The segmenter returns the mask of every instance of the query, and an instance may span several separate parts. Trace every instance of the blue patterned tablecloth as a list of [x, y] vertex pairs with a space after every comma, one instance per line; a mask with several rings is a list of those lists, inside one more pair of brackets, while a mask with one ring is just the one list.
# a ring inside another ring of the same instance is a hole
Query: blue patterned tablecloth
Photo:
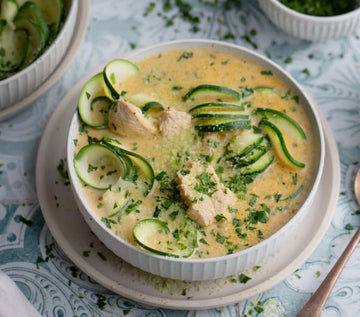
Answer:
[[[352, 182], [360, 160], [360, 31], [343, 38], [323, 43], [312, 43], [293, 38], [278, 30], [264, 15], [255, 1], [238, 1], [212, 0], [208, 1], [172, 0], [151, 1], [115, 0], [91, 0], [90, 5], [90, 20], [85, 39], [72, 64], [62, 78], [43, 96], [25, 110], [0, 124], [0, 267], [11, 277], [42, 316], [255, 316], [295, 316], [317, 287], [340, 255], [354, 230], [360, 224], [359, 207], [355, 204]], [[204, 38], [228, 41], [251, 49], [268, 57], [288, 71], [309, 92], [325, 115], [333, 131], [340, 154], [341, 168], [341, 190], [334, 219], [317, 249], [297, 271], [273, 288], [238, 304], [225, 307], [203, 311], [178, 311], [145, 306], [112, 293], [96, 283], [75, 267], [57, 247], [57, 243], [52, 239], [40, 210], [35, 188], [35, 160], [40, 138], [47, 122], [60, 100], [73, 85], [93, 68], [115, 56], [132, 49], [170, 40], [184, 38]], [[346, 267], [334, 289], [323, 311], [323, 317], [360, 315], [360, 248], [358, 248]], [[61, 270], [51, 263], [60, 257], [64, 259]], [[38, 284], [28, 282], [38, 275]]]

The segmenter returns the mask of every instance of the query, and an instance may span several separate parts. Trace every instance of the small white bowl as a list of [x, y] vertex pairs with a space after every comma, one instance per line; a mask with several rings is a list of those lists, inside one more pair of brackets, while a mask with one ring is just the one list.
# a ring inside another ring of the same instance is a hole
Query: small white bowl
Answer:
[[282, 30], [289, 34], [299, 38], [315, 42], [338, 38], [346, 35], [354, 31], [360, 26], [360, 7], [348, 13], [336, 16], [326, 17], [320, 17], [303, 14], [289, 8], [281, 3], [277, 0], [258, 0], [259, 5], [273, 23]]
[[125, 58], [135, 62], [168, 50], [179, 49], [189, 50], [195, 48], [205, 48], [218, 50], [235, 54], [258, 63], [285, 82], [294, 94], [298, 95], [303, 106], [309, 117], [313, 130], [316, 149], [316, 172], [313, 176], [312, 183], [312, 188], [302, 206], [290, 221], [269, 238], [245, 250], [225, 256], [205, 259], [189, 259], [161, 256], [146, 252], [125, 241], [108, 229], [104, 225], [91, 209], [82, 192], [82, 182], [78, 177], [73, 165], [75, 153], [75, 146], [73, 141], [77, 136], [81, 123], [76, 110], [70, 124], [67, 142], [67, 158], [69, 175], [72, 189], [76, 202], [82, 215], [94, 234], [113, 252], [127, 262], [143, 270], [163, 277], [184, 280], [207, 280], [225, 277], [239, 273], [260, 263], [284, 245], [309, 210], [308, 206], [312, 201], [316, 193], [322, 173], [324, 158], [324, 139], [321, 124], [316, 110], [302, 88], [283, 70], [273, 62], [254, 52], [229, 43], [207, 40], [181, 40], [160, 44], [131, 52]]
[[0, 111], [18, 102], [29, 95], [47, 79], [59, 64], [69, 44], [74, 31], [78, 7], [78, 0], [68, 0], [69, 6], [68, 12], [65, 12], [66, 16], [66, 19], [59, 33], [54, 41], [46, 50], [42, 55], [31, 64], [17, 73], [10, 77], [0, 81]]

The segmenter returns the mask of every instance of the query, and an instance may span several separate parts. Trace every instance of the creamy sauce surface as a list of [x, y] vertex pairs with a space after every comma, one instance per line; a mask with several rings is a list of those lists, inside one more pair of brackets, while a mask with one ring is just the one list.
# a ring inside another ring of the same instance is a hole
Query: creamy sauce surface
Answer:
[[[174, 136], [167, 136], [160, 133], [139, 137], [124, 137], [114, 133], [114, 129], [96, 130], [86, 126], [86, 133], [80, 132], [77, 137], [77, 151], [89, 142], [89, 137], [99, 141], [104, 136], [110, 136], [119, 140], [126, 149], [137, 153], [146, 158], [153, 168], [156, 177], [153, 189], [146, 198], [132, 183], [121, 181], [109, 191], [96, 190], [84, 185], [83, 192], [95, 214], [110, 226], [111, 230], [128, 242], [136, 244], [133, 237], [133, 226], [142, 219], [155, 218], [166, 222], [171, 230], [176, 230], [187, 217], [187, 205], [183, 202], [177, 190], [176, 173], [181, 170], [188, 161], [199, 162], [205, 166], [210, 164], [215, 170], [218, 177], [228, 190], [232, 190], [237, 199], [229, 208], [228, 216], [203, 227], [195, 224], [197, 229], [197, 244], [191, 258], [203, 258], [220, 256], [246, 249], [269, 237], [290, 220], [302, 204], [308, 193], [314, 171], [314, 143], [308, 118], [297, 98], [282, 81], [258, 64], [235, 55], [208, 49], [194, 49], [186, 51], [176, 50], [162, 53], [137, 62], [140, 72], [123, 81], [118, 89], [124, 92], [123, 96], [125, 100], [131, 100], [131, 96], [141, 93], [160, 103], [166, 108], [187, 112], [196, 105], [214, 101], [213, 97], [205, 96], [183, 101], [182, 97], [192, 88], [204, 84], [224, 86], [240, 92], [246, 88], [270, 87], [276, 90], [258, 90], [236, 102], [223, 98], [221, 102], [245, 105], [244, 113], [250, 115], [257, 107], [274, 109], [285, 113], [297, 122], [304, 129], [307, 139], [301, 141], [284, 134], [284, 138], [292, 157], [306, 164], [305, 168], [291, 168], [282, 163], [276, 154], [273, 162], [264, 172], [234, 181], [240, 170], [225, 160], [226, 146], [234, 136], [241, 134], [242, 130], [219, 132], [199, 133], [194, 126], [181, 130]], [[111, 217], [114, 204], [119, 205], [129, 198], [142, 203], [133, 211]], [[156, 127], [161, 112], [153, 111], [147, 116]], [[252, 124], [257, 125], [260, 119], [252, 117]]]

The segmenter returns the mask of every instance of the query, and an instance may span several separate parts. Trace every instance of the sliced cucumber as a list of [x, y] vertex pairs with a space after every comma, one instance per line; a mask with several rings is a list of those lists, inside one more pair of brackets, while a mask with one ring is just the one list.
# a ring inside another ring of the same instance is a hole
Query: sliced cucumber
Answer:
[[16, 0], [3, 0], [1, 1], [0, 10], [0, 19], [4, 19], [5, 20], [9, 23], [12, 23], [19, 10], [19, 6]]
[[259, 93], [264, 94], [264, 93], [269, 94], [274, 94], [279, 95], [279, 91], [276, 88], [272, 87], [265, 86], [249, 87], [242, 86], [241, 88], [240, 86], [240, 93], [241, 99], [246, 99], [246, 98], [251, 96], [255, 93]]
[[42, 16], [43, 16], [44, 20], [48, 27], [50, 32], [50, 41], [54, 40], [59, 30], [62, 19], [63, 18], [64, 8], [63, 0], [52, 0], [50, 5], [48, 0], [31, 0], [37, 5]]
[[128, 181], [133, 182], [135, 181], [137, 177], [136, 172], [137, 172], [132, 161], [129, 157], [123, 150], [122, 144], [119, 140], [115, 139], [105, 136], [102, 141], [104, 143], [108, 146], [112, 147], [117, 153], [119, 155], [123, 158], [127, 166], [127, 173], [124, 177], [124, 180]]
[[24, 62], [27, 55], [29, 49], [30, 41], [29, 36], [27, 31], [22, 29], [18, 29], [14, 31], [8, 26], [0, 35], [0, 50], [4, 53], [0, 57], [0, 72], [13, 72], [21, 68]]
[[264, 118], [271, 122], [275, 125], [284, 133], [295, 138], [304, 140], [306, 139], [306, 135], [304, 131], [300, 125], [293, 119], [286, 114], [282, 112], [273, 109], [263, 108], [258, 108], [253, 111], [253, 115], [260, 114]]
[[33, 22], [38, 25], [40, 31], [45, 42], [45, 45], [47, 45], [49, 38], [49, 30], [44, 18], [39, 9], [39, 8], [35, 2], [26, 1], [20, 8], [17, 14], [16, 19], [22, 18], [29, 19]]
[[192, 100], [196, 98], [203, 97], [209, 97], [218, 99], [223, 100], [223, 99], [238, 100], [240, 99], [240, 95], [238, 92], [227, 87], [222, 86], [203, 84], [205, 85], [200, 85], [191, 89], [187, 92], [187, 94], [182, 97], [183, 101]]
[[132, 182], [136, 179], [137, 176], [136, 173], [137, 172], [131, 159], [125, 154], [121, 152], [118, 152], [119, 155], [121, 155], [125, 162], [127, 166], [127, 170], [128, 172], [126, 176], [124, 176], [124, 180]]
[[241, 134], [234, 136], [226, 146], [226, 150], [225, 155], [227, 160], [231, 160], [235, 158], [241, 158], [249, 153], [263, 141], [264, 135], [255, 133], [251, 130], [244, 130]]
[[259, 124], [265, 131], [269, 137], [272, 145], [279, 159], [286, 165], [293, 168], [304, 168], [305, 164], [296, 160], [289, 152], [286, 145], [282, 134], [278, 127], [271, 122], [265, 119], [262, 119]]
[[116, 59], [109, 62], [105, 67], [103, 71], [103, 75], [105, 83], [108, 87], [110, 89], [111, 93], [115, 99], [119, 98], [121, 94], [121, 89], [120, 85], [122, 81], [131, 76], [139, 72], [138, 66], [131, 62], [127, 60], [121, 59]]
[[262, 93], [277, 93], [275, 94], [279, 95], [279, 93], [278, 89], [274, 88], [275, 87], [263, 86], [258, 86], [253, 88], [254, 90], [254, 91]]
[[240, 174], [245, 175], [255, 174], [264, 172], [271, 164], [272, 163], [274, 159], [274, 155], [272, 151], [268, 151], [263, 155], [254, 163], [239, 169]]
[[249, 119], [249, 116], [243, 113], [244, 112], [239, 113], [231, 112], [211, 112], [207, 113], [199, 113], [192, 116], [192, 118], [223, 118], [243, 120]]
[[151, 109], [152, 110], [163, 110], [165, 109], [159, 102], [153, 101], [151, 101], [147, 103], [141, 108], [143, 114], [145, 115], [149, 113]]
[[139, 94], [133, 95], [128, 98], [128, 101], [132, 103], [141, 109], [142, 113], [145, 115], [152, 110], [163, 110], [165, 109], [162, 104], [156, 101], [152, 98], [144, 94]]
[[82, 147], [74, 159], [74, 166], [78, 176], [86, 185], [96, 189], [104, 190], [109, 188], [109, 187], [117, 182], [120, 177], [124, 177], [127, 173], [127, 166], [123, 158], [116, 153], [112, 148], [102, 144], [94, 143]]
[[133, 163], [138, 169], [138, 172], [140, 177], [139, 179], [143, 181], [144, 185], [143, 193], [145, 197], [146, 196], [147, 196], [151, 190], [153, 186], [155, 177], [154, 174], [152, 167], [148, 161], [144, 158], [136, 153], [128, 151], [123, 149], [122, 151], [129, 156]]
[[2, 36], [2, 34], [6, 29], [8, 25], [7, 21], [3, 19], [0, 19], [0, 36]]
[[251, 124], [250, 120], [243, 119], [221, 118], [200, 118], [202, 119], [198, 119], [195, 125], [195, 129], [205, 132], [220, 132], [241, 129], [249, 129], [251, 128]]
[[47, 38], [44, 33], [40, 26], [34, 22], [31, 18], [19, 16], [15, 18], [14, 23], [17, 29], [23, 29], [27, 31], [31, 40], [28, 51], [21, 67], [25, 67], [30, 64], [42, 53], [44, 49], [46, 44]]
[[143, 192], [144, 196], [148, 195], [152, 188], [154, 183], [155, 177], [153, 169], [150, 163], [143, 157], [137, 153], [126, 150], [120, 143], [120, 142], [115, 139], [105, 136], [102, 141], [109, 146], [115, 149], [119, 154], [128, 156], [132, 162], [134, 166], [136, 166], [140, 175], [138, 175], [142, 180], [144, 184], [144, 188]]
[[282, 199], [279, 200], [281, 201], [286, 201], [291, 200], [295, 198], [300, 195], [304, 188], [304, 184], [301, 184], [295, 192], [291, 194], [287, 197]]
[[189, 225], [190, 221], [186, 221], [183, 230], [179, 231], [182, 232], [181, 236], [177, 239], [176, 239], [166, 223], [157, 219], [151, 219], [143, 219], [136, 224], [133, 229], [133, 236], [135, 241], [144, 249], [157, 254], [166, 256], [177, 257], [188, 257], [192, 255], [195, 249], [197, 241], [197, 233], [194, 225]]
[[248, 153], [245, 155], [240, 157], [236, 156], [230, 159], [233, 164], [237, 167], [242, 167], [250, 165], [254, 163], [260, 159], [269, 149], [270, 145], [267, 139], [264, 138], [260, 144], [258, 145]]
[[106, 128], [108, 124], [108, 112], [111, 107], [114, 103], [114, 101], [108, 97], [111, 95], [109, 90], [105, 84], [102, 73], [98, 73], [88, 80], [83, 87], [80, 93], [78, 101], [78, 109], [80, 117], [83, 122], [89, 126], [99, 129]]
[[90, 107], [90, 111], [97, 112], [101, 114], [101, 116], [105, 117], [105, 119], [100, 121], [106, 121], [105, 125], [106, 123], [107, 125], [107, 117], [109, 109], [114, 105], [114, 100], [111, 99], [105, 96], [97, 96], [99, 97], [95, 97], [91, 102]]
[[234, 111], [235, 112], [239, 112], [244, 111], [245, 107], [242, 105], [231, 104], [225, 103], [216, 103], [210, 102], [212, 103], [206, 103], [198, 105], [190, 109], [189, 112], [193, 115], [197, 115], [195, 114], [206, 112], [206, 113], [211, 112], [216, 112], [220, 111], [221, 112], [225, 111], [230, 112]]

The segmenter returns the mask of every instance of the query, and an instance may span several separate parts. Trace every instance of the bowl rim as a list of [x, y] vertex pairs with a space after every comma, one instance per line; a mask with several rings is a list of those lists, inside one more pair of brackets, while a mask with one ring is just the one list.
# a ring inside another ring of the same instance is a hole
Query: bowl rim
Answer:
[[[269, 237], [250, 247], [234, 253], [215, 257], [194, 259], [165, 256], [147, 252], [128, 242], [113, 233], [110, 229], [106, 228], [100, 220], [91, 209], [87, 201], [82, 193], [81, 182], [77, 176], [73, 165], [74, 151], [74, 127], [80, 123], [77, 107], [74, 113], [69, 126], [67, 140], [67, 162], [70, 180], [70, 185], [77, 202], [82, 204], [92, 222], [101, 228], [103, 232], [109, 235], [119, 243], [144, 256], [172, 263], [181, 263], [194, 265], [199, 264], [209, 264], [235, 258], [257, 250], [262, 248], [262, 246], [270, 243], [285, 231], [289, 226], [297, 221], [301, 216], [313, 199], [318, 188], [324, 167], [325, 144], [322, 126], [318, 112], [308, 95], [292, 76], [277, 64], [261, 54], [238, 45], [217, 40], [199, 39], [184, 39], [180, 40], [168, 41], [146, 47], [137, 49], [126, 54], [119, 54], [121, 58], [126, 58], [135, 61], [137, 56], [142, 55], [138, 60], [155, 55], [161, 51], [166, 51], [176, 49], [205, 48], [217, 50], [225, 49], [225, 52], [236, 54], [244, 58], [269, 66], [272, 71], [276, 71], [276, 76], [282, 75], [278, 78], [288, 85], [295, 87], [297, 94], [301, 94], [302, 103], [307, 103], [307, 107], [310, 111], [310, 118], [316, 122], [316, 133], [319, 139], [319, 156], [317, 170], [310, 190], [301, 206], [291, 219]], [[85, 80], [96, 72], [92, 71], [86, 75], [78, 82], [79, 88], [84, 84]], [[102, 70], [103, 64], [95, 70]], [[81, 213], [83, 212], [82, 208], [79, 208]]]
[[15, 81], [20, 77], [24, 76], [25, 74], [38, 66], [38, 64], [41, 64], [43, 60], [48, 58], [48, 57], [52, 52], [54, 48], [63, 37], [65, 32], [67, 31], [67, 27], [70, 23], [76, 12], [75, 12], [78, 5], [78, 0], [69, 0], [70, 4], [69, 9], [65, 18], [64, 22], [61, 27], [60, 31], [50, 46], [46, 47], [45, 51], [34, 61], [29, 65], [13, 75], [1, 81], [0, 82], [0, 87], [9, 83], [10, 82]]
[[260, 2], [263, 1], [268, 1], [272, 3], [277, 9], [281, 10], [287, 14], [291, 15], [296, 18], [306, 20], [307, 22], [311, 22], [324, 24], [334, 22], [338, 22], [357, 17], [360, 13], [360, 1], [358, 7], [353, 10], [350, 11], [339, 15], [331, 16], [317, 16], [305, 14], [292, 9], [282, 3], [278, 0], [259, 0]]

